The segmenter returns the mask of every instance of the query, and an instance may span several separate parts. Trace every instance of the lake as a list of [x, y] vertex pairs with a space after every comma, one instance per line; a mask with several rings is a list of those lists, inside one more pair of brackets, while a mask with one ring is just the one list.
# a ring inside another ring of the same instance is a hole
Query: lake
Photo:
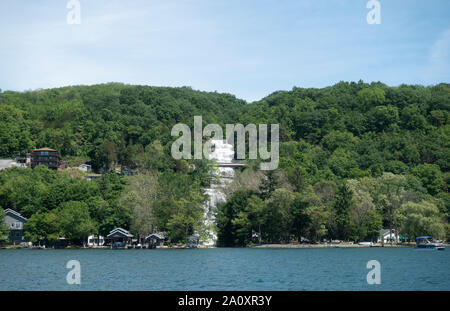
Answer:
[[[313, 249], [269, 249], [217, 248], [215, 249], [170, 249], [136, 250], [85, 249], [71, 250], [0, 250], [0, 290], [256, 290], [287, 290], [291, 291], [306, 290], [450, 290], [450, 250], [441, 251], [419, 250], [411, 248], [351, 248]], [[65, 267], [69, 260], [79, 260], [81, 267], [81, 284], [67, 285], [66, 276], [70, 270]], [[367, 285], [366, 277], [370, 270], [366, 267], [368, 260], [377, 260], [381, 266], [381, 284]]]

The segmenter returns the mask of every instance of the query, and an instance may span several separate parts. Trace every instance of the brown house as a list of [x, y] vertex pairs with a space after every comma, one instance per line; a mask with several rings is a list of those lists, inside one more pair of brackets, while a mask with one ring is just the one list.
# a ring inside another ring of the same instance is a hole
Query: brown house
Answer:
[[31, 154], [31, 167], [33, 168], [38, 165], [44, 165], [51, 169], [55, 169], [55, 170], [59, 167], [60, 163], [60, 157], [58, 151], [48, 148], [42, 148], [38, 149], [34, 149], [32, 153]]

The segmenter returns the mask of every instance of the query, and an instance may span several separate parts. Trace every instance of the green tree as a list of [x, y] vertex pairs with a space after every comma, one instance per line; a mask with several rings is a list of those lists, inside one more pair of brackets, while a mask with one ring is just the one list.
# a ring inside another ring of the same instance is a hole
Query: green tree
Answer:
[[154, 232], [155, 228], [155, 221], [153, 213], [153, 209], [156, 203], [158, 181], [157, 174], [153, 172], [136, 175], [129, 178], [129, 183], [122, 192], [122, 196], [119, 202], [120, 204], [128, 207], [131, 211], [131, 225], [130, 227], [131, 231], [141, 237]]
[[115, 163], [117, 163], [118, 157], [118, 149], [116, 143], [112, 141], [105, 141], [99, 146], [97, 156], [101, 165], [102, 163], [103, 167], [104, 167], [108, 169], [112, 169]]
[[399, 120], [399, 115], [397, 107], [388, 105], [389, 106], [377, 106], [372, 109], [369, 113], [369, 123], [373, 131], [378, 132], [389, 131], [393, 129], [393, 126], [397, 124]]
[[329, 212], [321, 203], [316, 205], [311, 205], [306, 208], [305, 213], [308, 217], [310, 221], [308, 229], [309, 233], [308, 234], [309, 238], [314, 241], [319, 241], [326, 236], [327, 236], [328, 232], [327, 225], [327, 221], [329, 217]]
[[253, 195], [248, 198], [247, 203], [247, 210], [248, 218], [250, 222], [252, 230], [258, 233], [258, 239], [260, 245], [262, 242], [263, 231], [264, 225], [267, 221], [266, 217], [267, 211], [266, 212], [267, 206], [264, 201], [257, 196]]
[[61, 224], [61, 220], [58, 214], [54, 210], [46, 213], [37, 213], [32, 215], [27, 221], [24, 226], [24, 230], [25, 232], [24, 236], [26, 240], [33, 242], [44, 242], [55, 243], [62, 234]]
[[289, 181], [293, 186], [296, 192], [301, 192], [304, 188], [306, 184], [306, 176], [307, 174], [305, 169], [299, 166], [295, 166], [297, 167], [292, 168], [287, 171], [287, 177]]
[[445, 238], [446, 234], [446, 226], [443, 220], [443, 216], [437, 207], [432, 202], [423, 201], [418, 203], [410, 202], [405, 203], [397, 212], [397, 216], [399, 220], [401, 230], [400, 232], [411, 239], [417, 237], [417, 236], [430, 235], [436, 238]]
[[0, 107], [0, 157], [11, 157], [25, 154], [31, 148], [32, 144], [28, 125], [23, 116], [23, 111], [10, 105], [2, 105]]
[[[402, 176], [395, 175], [391, 173], [384, 173], [378, 180], [379, 184], [378, 189], [378, 194], [377, 201], [384, 211], [386, 220], [388, 224], [390, 232], [395, 228], [398, 233], [398, 225], [396, 216], [396, 212], [407, 200], [405, 188], [405, 184], [406, 178]], [[393, 242], [391, 239], [391, 244]]]
[[417, 166], [417, 167], [413, 169], [412, 173], [419, 178], [424, 186], [430, 194], [435, 195], [439, 193], [442, 189], [443, 185], [443, 175], [438, 166], [434, 164], [422, 164]]
[[241, 212], [245, 211], [247, 204], [247, 200], [251, 193], [250, 191], [243, 189], [239, 189], [232, 194], [225, 203], [219, 204], [217, 208], [218, 210], [216, 219], [218, 232], [218, 246], [222, 246], [231, 247], [237, 245], [243, 245], [242, 235], [236, 235], [236, 225], [241, 226], [243, 225], [234, 221], [238, 216]]
[[206, 198], [201, 192], [199, 184], [192, 180], [192, 176], [179, 173], [167, 173], [159, 175], [158, 181], [157, 195], [153, 209], [153, 214], [155, 222], [155, 227], [162, 231], [166, 231], [172, 242], [184, 242], [190, 234], [197, 233], [203, 235], [205, 230], [203, 221], [204, 211], [204, 202]]
[[79, 240], [84, 242], [90, 234], [96, 233], [96, 226], [94, 222], [91, 218], [89, 212], [87, 204], [83, 202], [72, 201], [68, 201], [63, 203], [57, 212], [58, 213], [61, 232], [67, 239]]
[[385, 101], [385, 92], [381, 89], [376, 87], [374, 88], [365, 88], [361, 90], [357, 93], [357, 96], [359, 100], [362, 104], [365, 110], [369, 110], [371, 106], [382, 105]]
[[4, 220], [5, 218], [5, 214], [4, 210], [0, 208], [0, 243], [2, 243], [8, 240], [9, 230], [9, 228], [5, 225]]
[[266, 229], [271, 235], [273, 240], [281, 239], [288, 243], [290, 239], [290, 233], [292, 229], [294, 221], [294, 216], [291, 208], [295, 198], [294, 194], [290, 190], [283, 188], [279, 188], [273, 191], [271, 197], [267, 201], [267, 219], [268, 221]]
[[171, 213], [170, 217], [167, 222], [166, 227], [168, 230], [168, 236], [172, 242], [186, 242], [189, 236], [196, 232], [202, 231], [201, 227], [203, 223], [203, 213], [202, 207], [195, 202], [191, 202], [184, 199], [176, 200], [170, 200], [170, 208], [173, 212]]
[[362, 181], [354, 180], [349, 180], [347, 183], [353, 194], [354, 203], [351, 208], [350, 215], [350, 226], [352, 229], [352, 235], [354, 240], [363, 240], [367, 239], [374, 240], [378, 235], [377, 231], [382, 229], [382, 218], [380, 213], [373, 201], [373, 199], [370, 193], [367, 189], [367, 179]]
[[264, 173], [265, 177], [261, 181], [259, 189], [261, 197], [264, 200], [270, 197], [275, 190], [279, 185], [280, 183], [280, 179], [279, 172], [278, 172], [274, 170], [269, 170]]
[[342, 240], [345, 240], [349, 238], [350, 228], [350, 211], [354, 203], [353, 200], [353, 195], [351, 190], [346, 184], [342, 184], [337, 190], [336, 199], [334, 206], [334, 208], [336, 215], [336, 229], [337, 237]]

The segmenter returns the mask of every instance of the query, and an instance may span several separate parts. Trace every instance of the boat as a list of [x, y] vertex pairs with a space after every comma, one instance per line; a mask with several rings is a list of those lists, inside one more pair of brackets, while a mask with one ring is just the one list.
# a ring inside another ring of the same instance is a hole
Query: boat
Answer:
[[435, 242], [433, 241], [431, 236], [422, 236], [416, 238], [416, 244], [415, 248], [417, 249], [421, 249], [440, 250], [445, 250], [445, 248], [443, 244], [439, 242]]

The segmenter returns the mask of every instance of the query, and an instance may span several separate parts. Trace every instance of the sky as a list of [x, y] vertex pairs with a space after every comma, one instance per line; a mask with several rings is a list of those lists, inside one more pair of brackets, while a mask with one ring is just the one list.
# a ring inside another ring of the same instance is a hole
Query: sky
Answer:
[[67, 16], [71, 10], [66, 7], [69, 0], [0, 0], [0, 89], [20, 91], [82, 84], [87, 85], [111, 82], [159, 86], [189, 86], [198, 90], [230, 93], [250, 102], [260, 99], [278, 90], [289, 90], [293, 87], [326, 87], [341, 81], [380, 81], [392, 86], [404, 83], [430, 85], [450, 81], [450, 0], [380, 0], [381, 24], [368, 24], [366, 17], [371, 9], [366, 7], [368, 0], [118, 0], [79, 0], [81, 24], [67, 24]]

